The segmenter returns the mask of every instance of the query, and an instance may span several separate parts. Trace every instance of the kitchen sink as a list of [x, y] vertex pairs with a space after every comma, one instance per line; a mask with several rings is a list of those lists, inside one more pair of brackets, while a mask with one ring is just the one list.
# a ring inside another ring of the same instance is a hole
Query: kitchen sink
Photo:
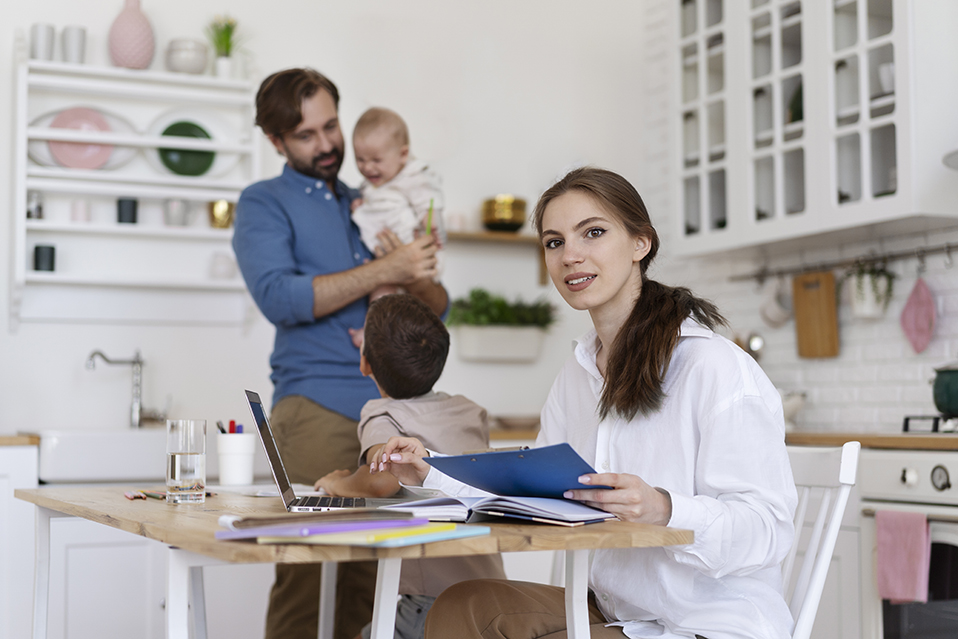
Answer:
[[[101, 482], [165, 482], [166, 446], [166, 428], [162, 425], [137, 429], [89, 430], [42, 430], [30, 433], [39, 436], [39, 480], [46, 483]], [[206, 466], [208, 483], [215, 484], [218, 477], [217, 439], [214, 426], [213, 432], [207, 435], [207, 462]], [[271, 474], [261, 447], [257, 445], [254, 461], [254, 476], [259, 481], [271, 481]]]
[[166, 449], [166, 427], [149, 428], [117, 430], [45, 430], [35, 433], [40, 436], [39, 457], [39, 478], [42, 482], [53, 483], [99, 481], [153, 481], [164, 482]]

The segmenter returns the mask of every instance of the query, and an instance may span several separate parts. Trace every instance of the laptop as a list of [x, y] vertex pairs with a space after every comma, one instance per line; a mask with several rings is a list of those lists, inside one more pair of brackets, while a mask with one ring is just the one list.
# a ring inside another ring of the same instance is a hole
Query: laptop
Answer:
[[407, 495], [403, 497], [385, 498], [375, 498], [319, 496], [296, 497], [290, 482], [270, 428], [266, 412], [258, 394], [246, 389], [246, 395], [252, 415], [265, 450], [266, 457], [276, 484], [288, 512], [312, 512], [351, 508], [374, 508], [401, 503], [421, 498], [415, 495]]

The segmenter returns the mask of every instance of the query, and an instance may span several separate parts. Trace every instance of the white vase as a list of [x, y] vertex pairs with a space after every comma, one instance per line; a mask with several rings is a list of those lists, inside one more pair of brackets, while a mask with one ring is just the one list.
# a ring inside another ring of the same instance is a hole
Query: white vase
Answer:
[[545, 330], [532, 326], [483, 326], [461, 325], [455, 328], [454, 338], [460, 357], [465, 360], [474, 361], [507, 362], [530, 362], [535, 360], [540, 353]]
[[851, 305], [853, 317], [864, 319], [878, 319], [883, 317], [890, 300], [891, 282], [889, 276], [873, 273], [856, 273], [851, 279]]
[[215, 65], [214, 72], [215, 76], [225, 79], [231, 79], [233, 72], [233, 62], [231, 57], [225, 56], [218, 56], [215, 60]]

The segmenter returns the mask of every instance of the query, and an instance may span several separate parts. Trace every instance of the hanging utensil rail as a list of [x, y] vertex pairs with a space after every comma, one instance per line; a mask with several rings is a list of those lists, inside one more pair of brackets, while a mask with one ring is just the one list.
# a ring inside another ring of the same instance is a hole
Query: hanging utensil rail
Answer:
[[770, 269], [766, 267], [752, 273], [729, 276], [729, 281], [741, 281], [756, 280], [760, 285], [768, 278], [799, 274], [808, 272], [825, 271], [851, 267], [860, 264], [867, 264], [896, 261], [913, 258], [923, 261], [928, 255], [946, 254], [945, 266], [950, 269], [953, 265], [952, 251], [958, 251], [958, 245], [947, 244], [900, 251], [866, 255], [855, 258], [822, 262], [799, 266], [776, 269]]

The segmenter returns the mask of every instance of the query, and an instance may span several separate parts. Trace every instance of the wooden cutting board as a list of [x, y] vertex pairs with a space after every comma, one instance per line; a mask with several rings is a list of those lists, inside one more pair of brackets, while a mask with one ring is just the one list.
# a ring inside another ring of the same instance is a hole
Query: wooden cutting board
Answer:
[[839, 353], [839, 341], [835, 281], [834, 274], [830, 271], [800, 274], [793, 279], [793, 299], [798, 355], [807, 358], [837, 357]]

